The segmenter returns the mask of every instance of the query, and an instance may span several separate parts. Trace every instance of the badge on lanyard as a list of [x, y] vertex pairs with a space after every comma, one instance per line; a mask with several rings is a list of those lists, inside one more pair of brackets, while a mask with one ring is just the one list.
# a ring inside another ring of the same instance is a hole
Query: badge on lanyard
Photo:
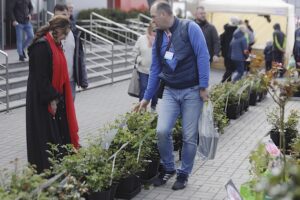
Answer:
[[171, 60], [173, 59], [174, 53], [169, 51], [166, 51], [165, 56], [164, 54], [164, 59]]

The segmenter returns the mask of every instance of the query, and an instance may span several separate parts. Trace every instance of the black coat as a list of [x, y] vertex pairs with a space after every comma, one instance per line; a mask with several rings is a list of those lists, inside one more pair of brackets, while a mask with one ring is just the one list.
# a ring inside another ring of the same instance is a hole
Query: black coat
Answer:
[[211, 62], [214, 55], [219, 56], [220, 48], [220, 40], [216, 29], [215, 26], [207, 22], [201, 24], [196, 21], [195, 21], [200, 27], [204, 35], [209, 53], [210, 55], [210, 62]]
[[31, 2], [31, 0], [13, 0], [9, 2], [9, 8], [10, 18], [13, 22], [15, 19], [18, 23], [25, 24], [29, 21], [28, 15], [31, 15], [33, 11], [33, 6]]
[[[26, 127], [27, 149], [28, 161], [36, 166], [39, 173], [43, 170], [49, 168], [50, 166], [48, 159], [49, 155], [46, 151], [50, 149], [48, 143], [59, 144], [66, 144], [70, 143], [70, 139], [63, 94], [59, 94], [53, 87], [51, 83], [52, 79], [52, 51], [47, 41], [43, 38], [29, 47], [29, 74], [27, 86], [26, 107]], [[58, 99], [59, 102], [55, 119], [48, 111], [48, 105], [53, 99]]]
[[228, 24], [227, 23], [224, 27], [225, 31], [220, 35], [221, 45], [222, 56], [225, 58], [230, 58], [230, 44], [233, 37], [233, 35], [234, 31], [238, 28], [235, 26], [231, 26]]

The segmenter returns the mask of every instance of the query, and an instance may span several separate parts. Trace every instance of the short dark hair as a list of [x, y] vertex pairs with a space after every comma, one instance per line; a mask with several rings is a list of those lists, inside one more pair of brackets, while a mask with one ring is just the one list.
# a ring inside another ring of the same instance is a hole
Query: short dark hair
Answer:
[[169, 3], [165, 2], [161, 1], [163, 2], [158, 2], [156, 5], [157, 12], [158, 11], [165, 11], [168, 15], [172, 15], [173, 14], [172, 9]]
[[56, 4], [54, 8], [54, 12], [57, 11], [62, 11], [67, 10], [68, 12], [68, 8], [67, 5], [63, 4]]

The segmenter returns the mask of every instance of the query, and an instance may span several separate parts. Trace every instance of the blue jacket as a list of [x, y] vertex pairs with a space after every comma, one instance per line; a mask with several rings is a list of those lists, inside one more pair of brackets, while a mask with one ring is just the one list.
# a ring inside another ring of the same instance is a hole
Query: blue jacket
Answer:
[[230, 44], [230, 53], [231, 53], [230, 57], [232, 60], [239, 61], [245, 61], [246, 56], [245, 58], [244, 50], [248, 50], [248, 48], [247, 41], [243, 32], [239, 30], [234, 33], [233, 38]]
[[[152, 48], [152, 64], [150, 70], [148, 85], [143, 99], [149, 100], [153, 97], [158, 87], [160, 79], [167, 80], [166, 85], [176, 88], [185, 88], [190, 85], [185, 81], [192, 77], [191, 80], [197, 77], [196, 84], [203, 88], [207, 88], [209, 80], [209, 71], [210, 67], [209, 60], [210, 57], [208, 51], [204, 36], [200, 28], [196, 23], [192, 21], [180, 20], [176, 18], [173, 25], [170, 29], [173, 38], [171, 44], [170, 51], [174, 53], [173, 59], [162, 62], [159, 58], [164, 58], [165, 53], [168, 45], [168, 36], [163, 32], [162, 43], [160, 50], [160, 56], [158, 56], [156, 46], [157, 36]], [[192, 70], [190, 75], [185, 74], [186, 70]], [[189, 26], [183, 29], [185, 23]], [[190, 78], [185, 79], [188, 75]]]

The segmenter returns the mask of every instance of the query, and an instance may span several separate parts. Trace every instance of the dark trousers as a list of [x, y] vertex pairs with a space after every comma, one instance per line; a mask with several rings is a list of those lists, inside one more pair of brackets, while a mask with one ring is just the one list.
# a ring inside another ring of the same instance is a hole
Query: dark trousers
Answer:
[[285, 72], [286, 71], [284, 67], [284, 61], [283, 59], [284, 53], [280, 51], [276, 50], [274, 50], [273, 53], [273, 59], [275, 62], [282, 63], [282, 67], [283, 67], [280, 71], [279, 69], [279, 73], [280, 77], [283, 77], [283, 75]]
[[271, 70], [272, 66], [272, 61], [267, 61], [266, 59], [265, 62], [266, 72], [270, 70]]
[[222, 81], [223, 82], [227, 81], [231, 81], [231, 77], [233, 72], [235, 71], [235, 67], [232, 62], [230, 58], [225, 57], [224, 60], [225, 70], [226, 70], [223, 76]]
[[[140, 91], [140, 93], [139, 100], [141, 101], [143, 99], [144, 95], [145, 92], [148, 84], [149, 75], [144, 73], [138, 72], [139, 74]], [[151, 108], [155, 108], [157, 104], [158, 100], [156, 93], [151, 100]]]

